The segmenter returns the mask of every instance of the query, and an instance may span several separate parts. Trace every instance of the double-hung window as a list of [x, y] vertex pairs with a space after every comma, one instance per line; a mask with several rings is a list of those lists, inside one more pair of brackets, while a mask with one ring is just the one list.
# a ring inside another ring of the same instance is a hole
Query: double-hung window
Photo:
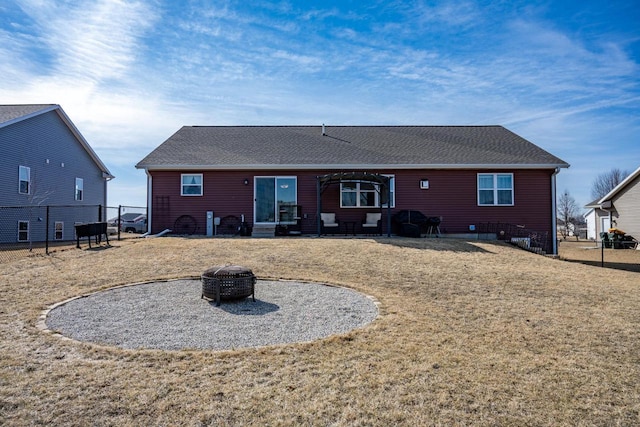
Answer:
[[[381, 185], [377, 183], [366, 181], [341, 181], [341, 207], [374, 207], [387, 206], [387, 195], [381, 193]], [[395, 177], [389, 176], [390, 180], [389, 182], [391, 193], [391, 207], [395, 206]]]
[[29, 221], [19, 220], [18, 223], [18, 235], [17, 240], [20, 242], [25, 242], [29, 241]]
[[54, 224], [54, 240], [63, 240], [63, 238], [64, 222], [56, 221]]
[[514, 206], [514, 194], [513, 173], [483, 173], [478, 175], [478, 205], [483, 206]]
[[83, 199], [83, 179], [81, 178], [76, 178], [75, 181], [75, 200], [78, 201], [82, 201]]
[[203, 196], [203, 174], [181, 174], [181, 196]]
[[31, 187], [30, 178], [30, 168], [25, 166], [19, 166], [19, 188], [18, 190], [20, 194], [30, 194]]

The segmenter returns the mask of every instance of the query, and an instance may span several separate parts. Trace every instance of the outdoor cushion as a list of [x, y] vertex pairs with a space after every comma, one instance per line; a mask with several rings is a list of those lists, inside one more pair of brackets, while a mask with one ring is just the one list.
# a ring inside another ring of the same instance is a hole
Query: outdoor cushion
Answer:
[[335, 218], [335, 213], [321, 213], [321, 218], [324, 227], [337, 227], [338, 225]]
[[367, 213], [366, 215], [366, 219], [365, 223], [362, 224], [363, 227], [377, 227], [378, 225], [378, 221], [380, 221], [381, 217], [381, 213]]

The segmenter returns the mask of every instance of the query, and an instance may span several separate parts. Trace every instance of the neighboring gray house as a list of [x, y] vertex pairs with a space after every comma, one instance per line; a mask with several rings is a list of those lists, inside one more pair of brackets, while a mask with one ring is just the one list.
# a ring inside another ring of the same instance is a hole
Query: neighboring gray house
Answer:
[[98, 217], [99, 205], [106, 206], [107, 196], [107, 183], [113, 176], [59, 105], [48, 104], [44, 105], [0, 105], [0, 183], [0, 243], [42, 241], [45, 237], [44, 231], [46, 206], [56, 206], [50, 209], [49, 240], [69, 240], [75, 238], [74, 224], [79, 222], [96, 221]]
[[[621, 230], [637, 239], [640, 238], [640, 167], [639, 167], [606, 195], [602, 198], [589, 204], [585, 207], [593, 209], [593, 213], [596, 235], [599, 236], [599, 231], [606, 231], [610, 227]], [[591, 215], [591, 211], [586, 214]]]
[[591, 240], [599, 240], [600, 232], [607, 231], [611, 226], [611, 222], [610, 213], [600, 208], [599, 199], [597, 199], [584, 206], [588, 211], [583, 216], [587, 225], [587, 238]]

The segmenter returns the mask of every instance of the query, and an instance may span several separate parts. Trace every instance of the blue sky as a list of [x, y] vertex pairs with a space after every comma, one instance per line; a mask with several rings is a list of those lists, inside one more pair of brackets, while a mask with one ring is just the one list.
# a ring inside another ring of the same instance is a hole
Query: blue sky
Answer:
[[109, 185], [109, 205], [146, 206], [146, 177], [133, 166], [183, 125], [319, 124], [336, 125], [502, 125], [571, 164], [558, 175], [558, 193], [568, 190], [581, 206], [591, 201], [590, 190], [594, 177], [615, 167], [632, 171], [640, 166], [640, 11], [631, 1], [520, 2], [516, 1], [284, 1], [54, 0], [4, 0], [0, 5], [0, 104], [43, 103], [60, 104], [116, 178]]

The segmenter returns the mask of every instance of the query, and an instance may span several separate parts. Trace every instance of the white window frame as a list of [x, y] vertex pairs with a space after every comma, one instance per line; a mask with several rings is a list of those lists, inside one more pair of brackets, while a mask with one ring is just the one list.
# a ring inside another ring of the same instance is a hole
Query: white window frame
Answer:
[[84, 191], [84, 186], [83, 179], [81, 178], [76, 177], [75, 180], [75, 188], [74, 199], [77, 201], [83, 201]]
[[[477, 173], [477, 202], [478, 206], [515, 206], [514, 177], [513, 173]], [[493, 203], [481, 203], [481, 191], [492, 191]], [[511, 202], [509, 203], [499, 203], [499, 191], [509, 191]], [[491, 188], [481, 188], [481, 177], [487, 177], [492, 176], [492, 184]], [[507, 176], [510, 178], [510, 187], [498, 187], [499, 177], [504, 177]]]
[[[340, 182], [340, 208], [380, 208], [380, 184], [368, 181], [350, 180], [345, 180]], [[362, 205], [360, 203], [360, 195], [363, 193], [374, 193], [374, 206]], [[348, 206], [343, 204], [343, 193], [356, 193], [356, 206]], [[385, 176], [390, 178], [389, 182], [391, 193], [391, 207], [395, 208], [395, 175], [385, 175]], [[356, 190], [345, 190], [343, 184], [344, 183], [356, 183]], [[361, 190], [361, 183], [373, 185], [374, 189], [372, 190]], [[383, 204], [382, 207], [387, 207], [387, 204]]]
[[[180, 187], [180, 195], [188, 197], [196, 196], [203, 196], [203, 174], [202, 173], [198, 174], [181, 174]], [[199, 187], [200, 191], [199, 194], [191, 193], [185, 193], [185, 187]], [[194, 183], [185, 183], [184, 180], [187, 177], [199, 177], [200, 181], [200, 184]]]
[[[29, 221], [27, 220], [18, 220], [18, 230], [17, 241], [20, 242], [27, 242], [29, 241], [30, 225]], [[26, 233], [25, 239], [21, 239], [21, 233]], [[21, 229], [21, 224], [26, 224], [26, 229]]]
[[[384, 174], [383, 176], [389, 177], [390, 194], [391, 208], [395, 208], [395, 175], [390, 175]], [[386, 208], [388, 204], [382, 204], [382, 207]]]
[[[18, 193], [27, 195], [31, 194], [31, 186], [30, 171], [30, 167], [20, 165], [19, 168], [19, 178]], [[26, 182], [27, 187], [27, 191], [26, 192], [22, 191], [22, 182]], [[27, 180], [23, 179], [23, 171], [25, 175], [26, 173], [26, 179]]]
[[[64, 240], [64, 222], [60, 221], [56, 221], [55, 223], [54, 221], [54, 240]], [[59, 234], [60, 237], [58, 237], [58, 232]]]

